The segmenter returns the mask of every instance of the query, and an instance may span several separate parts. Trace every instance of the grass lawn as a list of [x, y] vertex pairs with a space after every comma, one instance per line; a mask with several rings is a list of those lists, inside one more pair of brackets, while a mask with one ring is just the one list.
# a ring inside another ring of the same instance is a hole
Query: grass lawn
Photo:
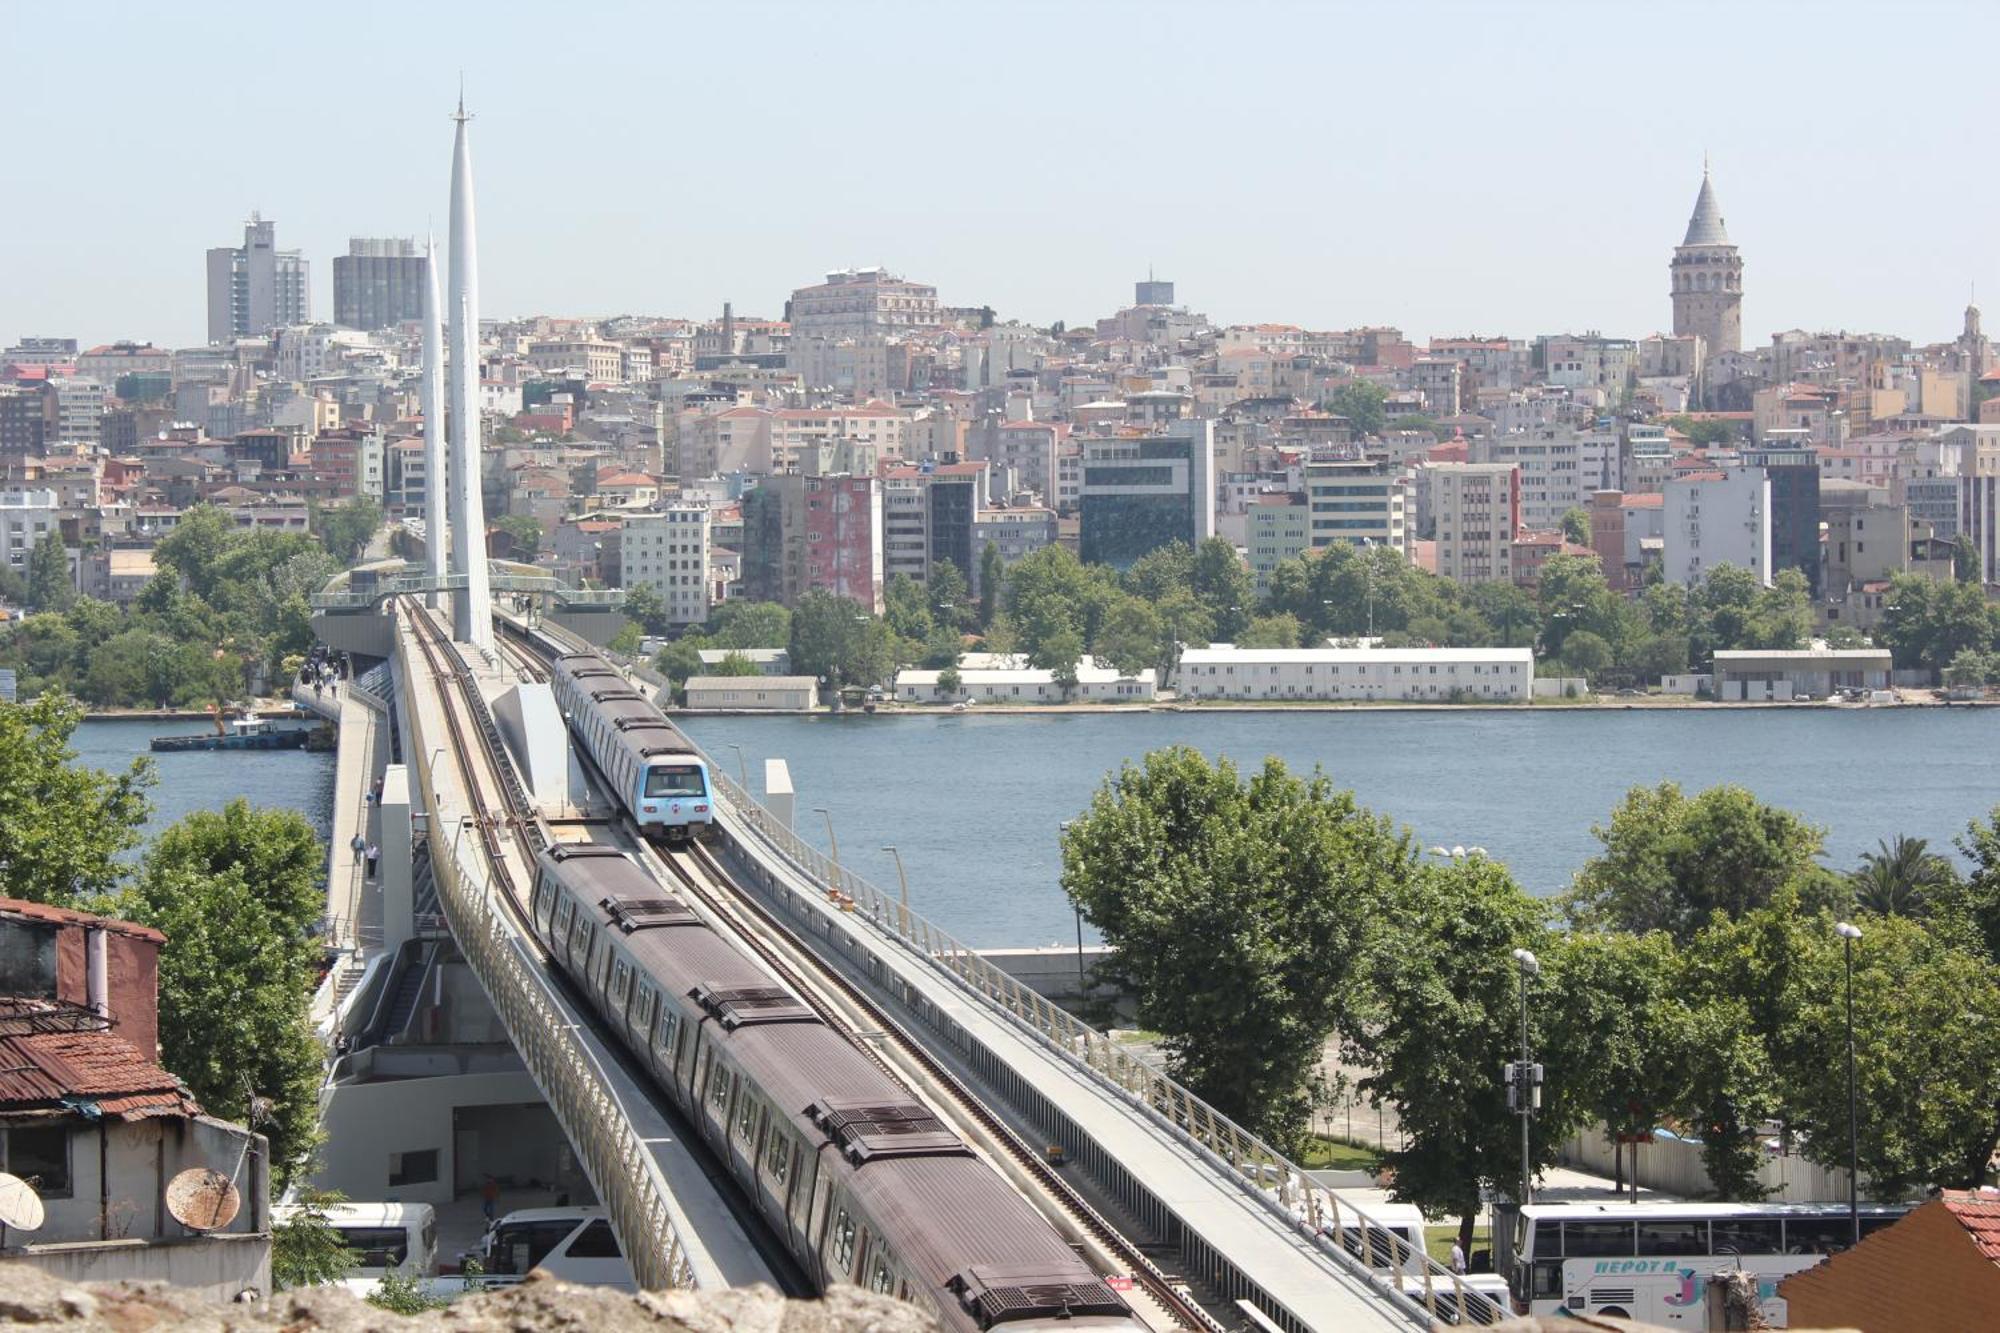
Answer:
[[1379, 1152], [1373, 1148], [1316, 1135], [1309, 1138], [1298, 1164], [1307, 1169], [1356, 1170], [1374, 1171], [1379, 1164]]
[[[1449, 1267], [1452, 1243], [1457, 1234], [1457, 1219], [1446, 1219], [1440, 1222], [1428, 1224], [1426, 1228], [1426, 1242], [1429, 1255], [1440, 1264]], [[1472, 1252], [1481, 1249], [1490, 1249], [1490, 1228], [1478, 1225], [1473, 1232], [1473, 1241], [1467, 1252], [1469, 1257]]]

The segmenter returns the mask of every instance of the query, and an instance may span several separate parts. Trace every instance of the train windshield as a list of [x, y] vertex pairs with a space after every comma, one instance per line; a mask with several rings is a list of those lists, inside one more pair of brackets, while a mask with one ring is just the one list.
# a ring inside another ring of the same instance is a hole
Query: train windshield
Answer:
[[689, 764], [655, 764], [648, 769], [644, 795], [649, 798], [691, 796], [702, 796], [707, 794], [700, 766]]

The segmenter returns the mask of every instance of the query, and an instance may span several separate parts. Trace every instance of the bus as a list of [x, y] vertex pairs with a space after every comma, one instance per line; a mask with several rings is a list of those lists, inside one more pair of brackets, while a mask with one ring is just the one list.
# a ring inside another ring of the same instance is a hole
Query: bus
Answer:
[[[1706, 1327], [1705, 1288], [1711, 1274], [1737, 1267], [1757, 1274], [1760, 1309], [1773, 1328], [1785, 1327], [1785, 1303], [1776, 1295], [1778, 1281], [1848, 1247], [1853, 1230], [1846, 1203], [1763, 1204], [1598, 1202], [1527, 1206], [1517, 1222], [1513, 1290], [1516, 1299], [1530, 1315], [1587, 1314], [1626, 1318], [1663, 1326]], [[1862, 1204], [1859, 1213], [1862, 1238], [1896, 1221], [1914, 1205]]]
[[[436, 1215], [431, 1204], [386, 1202], [340, 1202], [324, 1206], [327, 1224], [339, 1235], [341, 1243], [355, 1254], [356, 1266], [342, 1277], [341, 1284], [361, 1297], [374, 1291], [383, 1277], [393, 1272], [411, 1277], [423, 1283], [435, 1278], [438, 1271]], [[298, 1205], [281, 1203], [273, 1208], [274, 1220], [282, 1223], [298, 1215]]]

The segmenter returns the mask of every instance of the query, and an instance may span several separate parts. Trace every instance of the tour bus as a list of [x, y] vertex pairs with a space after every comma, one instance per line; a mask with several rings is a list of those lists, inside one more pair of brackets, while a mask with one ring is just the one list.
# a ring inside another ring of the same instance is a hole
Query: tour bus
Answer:
[[[1513, 1295], [1534, 1315], [1586, 1314], [1626, 1318], [1655, 1325], [1706, 1327], [1704, 1288], [1710, 1275], [1737, 1267], [1757, 1274], [1759, 1306], [1772, 1327], [1785, 1328], [1785, 1303], [1776, 1295], [1777, 1282], [1850, 1245], [1853, 1226], [1845, 1203], [1772, 1204], [1601, 1202], [1528, 1206], [1522, 1210], [1516, 1236]], [[1862, 1238], [1900, 1218], [1911, 1205], [1862, 1204], [1859, 1212]]]
[[[341, 1284], [363, 1296], [373, 1291], [382, 1277], [394, 1271], [426, 1282], [438, 1273], [436, 1216], [433, 1206], [421, 1203], [343, 1202], [327, 1205], [324, 1209], [329, 1226], [340, 1234], [343, 1245], [357, 1254], [357, 1265], [344, 1276]], [[280, 1204], [273, 1209], [276, 1221], [284, 1222], [296, 1213], [298, 1205]]]

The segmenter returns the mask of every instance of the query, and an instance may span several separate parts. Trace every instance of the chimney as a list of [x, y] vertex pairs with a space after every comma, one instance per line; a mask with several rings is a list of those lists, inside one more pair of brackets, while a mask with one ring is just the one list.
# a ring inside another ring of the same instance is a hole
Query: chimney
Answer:
[[100, 925], [86, 929], [86, 986], [87, 1006], [93, 1014], [108, 1020], [110, 1016], [108, 993], [108, 945], [107, 932]]
[[721, 340], [722, 344], [721, 351], [723, 356], [731, 356], [735, 354], [733, 304], [725, 301], [722, 324]]

